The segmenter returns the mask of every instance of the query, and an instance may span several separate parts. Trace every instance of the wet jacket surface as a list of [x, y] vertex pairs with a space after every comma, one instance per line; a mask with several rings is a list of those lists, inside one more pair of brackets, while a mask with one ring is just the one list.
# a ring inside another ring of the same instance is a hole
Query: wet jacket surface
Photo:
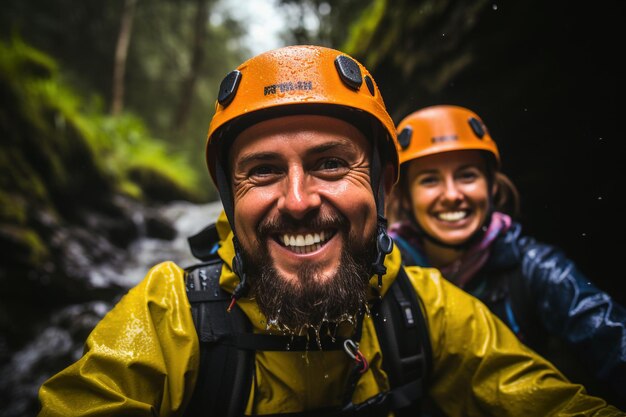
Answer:
[[[622, 408], [626, 405], [626, 309], [597, 287], [556, 247], [538, 242], [533, 238], [523, 235], [521, 225], [514, 222], [510, 229], [500, 234], [491, 247], [491, 253], [486, 263], [468, 283], [464, 289], [482, 300], [530, 347], [551, 361], [572, 380], [584, 384], [592, 394], [601, 396]], [[407, 264], [414, 263], [418, 258], [403, 250], [403, 258]]]
[[[43, 407], [40, 416], [181, 416], [192, 394], [199, 366], [199, 346], [184, 285], [184, 271], [173, 263], [166, 262], [158, 265], [107, 314], [88, 337], [85, 354], [81, 359], [45, 382], [39, 392]], [[433, 352], [433, 374], [429, 386], [429, 396], [450, 416], [626, 416], [597, 397], [587, 396], [582, 386], [570, 383], [553, 366], [519, 343], [515, 335], [480, 302], [448, 282], [434, 269], [412, 267], [407, 270], [411, 282], [423, 301]], [[310, 352], [257, 352], [255, 359], [255, 375], [248, 398], [242, 398], [247, 404], [246, 414], [286, 413], [340, 405], [343, 390], [342, 383], [353, 364], [344, 352]], [[353, 402], [360, 403], [388, 388], [387, 377], [381, 366], [382, 359], [371, 316], [364, 317], [360, 349], [371, 366], [359, 381], [352, 398]], [[239, 280], [229, 267], [233, 254], [232, 243], [223, 224], [220, 233], [224, 240], [219, 253], [224, 262], [220, 284], [225, 290], [232, 292]], [[250, 319], [256, 333], [266, 332], [264, 319], [253, 300], [244, 298], [237, 302]], [[385, 262], [388, 271], [383, 280], [383, 295], [396, 277], [401, 266], [400, 252], [395, 249]], [[370, 282], [376, 286], [375, 276]]]

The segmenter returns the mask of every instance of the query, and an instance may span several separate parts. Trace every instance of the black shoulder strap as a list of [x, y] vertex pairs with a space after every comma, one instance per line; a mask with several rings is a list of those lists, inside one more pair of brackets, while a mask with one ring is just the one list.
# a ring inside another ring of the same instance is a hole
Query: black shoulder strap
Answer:
[[374, 321], [383, 356], [383, 367], [389, 376], [390, 384], [392, 388], [390, 393], [391, 409], [395, 410], [395, 416], [401, 416], [409, 412], [415, 412], [415, 407], [420, 407], [421, 401], [425, 396], [428, 380], [431, 370], [432, 354], [428, 328], [421, 306], [421, 300], [410, 282], [403, 266], [391, 287], [389, 295], [383, 297], [374, 315]]
[[194, 256], [202, 261], [207, 261], [213, 258], [216, 251], [219, 240], [216, 224], [212, 223], [207, 226], [193, 236], [188, 237], [188, 243], [191, 251]]
[[194, 392], [185, 413], [186, 417], [207, 415], [209, 409], [211, 415], [228, 416], [239, 416], [244, 414], [252, 379], [254, 362], [254, 351], [239, 349], [231, 343], [219, 343], [234, 334], [251, 332], [250, 324], [244, 313], [235, 305], [230, 312], [226, 311], [232, 297], [220, 288], [219, 279], [221, 274], [222, 262], [216, 257], [211, 261], [188, 268], [186, 278], [187, 294], [192, 307], [192, 313], [200, 344], [200, 365]]

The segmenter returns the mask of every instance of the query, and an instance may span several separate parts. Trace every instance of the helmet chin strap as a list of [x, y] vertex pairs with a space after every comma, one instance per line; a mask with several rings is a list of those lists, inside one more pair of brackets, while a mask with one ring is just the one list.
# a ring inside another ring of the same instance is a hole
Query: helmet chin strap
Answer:
[[215, 167], [216, 181], [224, 210], [233, 233], [233, 242], [235, 254], [232, 261], [232, 271], [241, 279], [233, 293], [231, 304], [228, 309], [229, 311], [238, 299], [246, 295], [249, 289], [247, 281], [246, 267], [241, 254], [241, 246], [236, 233], [234, 217], [234, 206], [230, 183], [227, 174], [226, 169], [220, 160], [221, 158], [217, 158]]
[[378, 144], [374, 139], [372, 155], [371, 183], [375, 198], [377, 213], [377, 226], [376, 237], [377, 251], [376, 258], [372, 264], [372, 274], [378, 275], [378, 288], [382, 287], [382, 278], [387, 270], [384, 263], [386, 255], [390, 254], [393, 248], [393, 241], [388, 234], [387, 229], [388, 224], [384, 214], [385, 188], [383, 170], [381, 161], [382, 159]]

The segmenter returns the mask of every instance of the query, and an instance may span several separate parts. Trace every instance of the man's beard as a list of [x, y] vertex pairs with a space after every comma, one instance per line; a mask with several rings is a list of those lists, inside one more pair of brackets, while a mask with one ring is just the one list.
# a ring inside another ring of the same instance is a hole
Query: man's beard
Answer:
[[280, 275], [274, 265], [266, 245], [261, 245], [251, 253], [241, 250], [251, 291], [261, 311], [268, 321], [267, 326], [287, 334], [298, 335], [304, 334], [309, 329], [313, 329], [317, 332], [327, 323], [329, 330], [344, 322], [355, 322], [356, 318], [367, 306], [368, 285], [371, 274], [371, 264], [375, 258], [376, 250], [375, 231], [368, 236], [349, 236], [349, 223], [343, 215], [336, 213], [325, 215], [316, 212], [299, 221], [283, 215], [278, 218], [265, 220], [257, 228], [258, 242], [266, 242], [273, 233], [288, 230], [294, 230], [297, 225], [306, 227], [312, 230], [322, 230], [335, 229], [342, 234], [343, 247], [338, 268], [332, 277], [322, 277], [321, 266], [306, 262], [297, 269], [297, 282], [290, 281]]

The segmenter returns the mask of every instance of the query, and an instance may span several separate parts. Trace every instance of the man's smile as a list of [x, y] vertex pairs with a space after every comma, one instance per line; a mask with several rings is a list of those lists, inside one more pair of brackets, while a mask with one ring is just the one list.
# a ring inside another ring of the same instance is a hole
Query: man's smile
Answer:
[[323, 230], [319, 232], [293, 233], [285, 233], [274, 238], [283, 246], [298, 254], [305, 254], [313, 252], [323, 247], [325, 243], [335, 235], [337, 229], [330, 229], [326, 230]]

